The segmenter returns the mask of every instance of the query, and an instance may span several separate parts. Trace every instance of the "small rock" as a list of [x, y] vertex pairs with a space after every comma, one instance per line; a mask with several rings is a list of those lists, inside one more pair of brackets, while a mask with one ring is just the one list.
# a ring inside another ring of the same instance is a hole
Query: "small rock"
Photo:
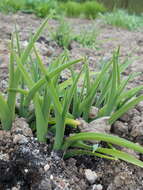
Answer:
[[124, 122], [126, 122], [130, 121], [130, 115], [127, 113], [124, 114], [124, 115], [120, 117], [120, 120]]
[[49, 48], [43, 55], [48, 57], [52, 55], [53, 53]]
[[142, 118], [140, 116], [136, 115], [133, 119], [135, 123], [136, 122], [138, 124], [142, 122]]
[[143, 145], [143, 135], [139, 136], [136, 137], [136, 142], [137, 142], [141, 145]]
[[45, 43], [40, 43], [36, 42], [35, 45], [36, 47], [39, 51], [41, 55], [47, 55], [47, 48], [45, 47]]
[[9, 159], [9, 155], [5, 153], [1, 152], [0, 153], [0, 160], [3, 160], [8, 161]]
[[98, 185], [94, 184], [92, 188], [92, 190], [102, 190], [103, 188], [104, 187], [100, 184], [96, 184]]
[[0, 130], [0, 141], [5, 141], [3, 142], [7, 143], [11, 141], [11, 135], [9, 131]]
[[24, 172], [27, 173], [28, 173], [29, 170], [28, 169], [24, 169]]
[[131, 119], [132, 116], [134, 116], [140, 115], [140, 112], [135, 108], [130, 110], [129, 109], [128, 113]]
[[120, 135], [124, 135], [128, 134], [128, 127], [129, 126], [125, 125], [126, 124], [120, 121], [116, 121], [113, 126], [113, 132], [116, 134]]
[[50, 167], [49, 164], [46, 164], [44, 167], [45, 172], [47, 172], [48, 171]]
[[25, 120], [24, 118], [16, 118], [13, 124], [11, 131], [12, 134], [21, 134], [25, 136], [32, 137], [33, 136], [32, 131], [29, 127], [29, 126]]
[[143, 122], [141, 122], [138, 126], [137, 124], [133, 126], [130, 134], [132, 137], [142, 136], [143, 134]]
[[7, 69], [7, 64], [6, 63], [2, 63], [3, 61], [0, 57], [0, 69]]
[[50, 175], [50, 180], [53, 180], [54, 179], [53, 175]]
[[12, 190], [18, 190], [20, 189], [16, 187], [12, 187]]
[[124, 172], [122, 172], [115, 176], [114, 181], [115, 186], [116, 184], [116, 188], [119, 188], [123, 186], [129, 185], [131, 183], [131, 179], [132, 173], [127, 172], [129, 173], [127, 173], [125, 170]]
[[141, 112], [143, 112], [143, 101], [141, 102], [137, 105], [137, 109]]
[[89, 132], [104, 133], [110, 133], [111, 125], [108, 124], [108, 121], [109, 117], [104, 117], [97, 119], [89, 123], [87, 123], [83, 120], [81, 119], [80, 121], [81, 125], [79, 127], [82, 133], [83, 132]]
[[96, 116], [97, 118], [97, 116], [99, 109], [97, 107], [93, 106], [92, 105], [89, 113], [89, 117], [90, 119], [94, 119]]
[[87, 180], [90, 184], [94, 184], [98, 176], [97, 175], [95, 172], [89, 169], [85, 169], [85, 176]]
[[43, 190], [52, 190], [53, 189], [51, 184], [51, 180], [47, 178], [46, 178], [42, 180], [38, 187], [38, 189]]
[[110, 117], [104, 117], [97, 119], [89, 123], [90, 128], [94, 128], [95, 132], [104, 133], [110, 133], [111, 128], [111, 124], [110, 126], [108, 122], [109, 118]]
[[43, 55], [45, 56], [49, 56], [48, 57], [52, 55], [54, 51], [54, 49], [50, 46], [47, 50]]
[[13, 143], [18, 144], [24, 144], [28, 143], [28, 140], [24, 135], [18, 134], [16, 135], [15, 135], [13, 139]]
[[126, 122], [130, 122], [130, 120], [136, 116], [140, 116], [140, 112], [136, 109], [135, 108], [130, 110], [122, 116], [120, 118], [121, 121]]

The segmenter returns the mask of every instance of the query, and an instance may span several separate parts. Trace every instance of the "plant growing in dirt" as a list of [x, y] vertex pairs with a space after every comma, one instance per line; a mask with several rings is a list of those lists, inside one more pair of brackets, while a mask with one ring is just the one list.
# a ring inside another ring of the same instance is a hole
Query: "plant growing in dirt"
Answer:
[[99, 32], [94, 24], [94, 22], [92, 26], [93, 27], [82, 28], [80, 33], [79, 34], [75, 34], [74, 39], [76, 41], [84, 47], [93, 48], [93, 49], [96, 48], [97, 44], [97, 36]]
[[50, 34], [52, 39], [56, 41], [58, 45], [64, 48], [64, 49], [68, 49], [72, 48], [70, 46], [72, 41], [76, 41], [77, 42], [83, 47], [93, 48], [93, 49], [97, 47], [97, 36], [99, 32], [93, 22], [92, 27], [85, 27], [81, 29], [80, 33], [76, 33], [72, 31], [72, 26], [68, 23], [64, 17], [60, 17], [58, 16], [57, 18], [59, 22], [58, 28], [54, 29], [49, 28]]
[[7, 99], [5, 101], [5, 99], [1, 93], [0, 96], [0, 104], [2, 109], [0, 111], [0, 117], [2, 125], [2, 127], [4, 130], [8, 130], [12, 127], [12, 123], [15, 118], [15, 114], [16, 96], [16, 91], [12, 91], [9, 89], [17, 89], [19, 85], [21, 78], [19, 74], [19, 67], [15, 66], [15, 61], [19, 62], [24, 65], [27, 61], [28, 57], [30, 54], [33, 47], [33, 44], [37, 41], [40, 34], [47, 22], [47, 20], [45, 20], [41, 26], [37, 31], [33, 37], [31, 38], [30, 42], [27, 47], [23, 52], [21, 52], [20, 47], [18, 33], [16, 33], [17, 49], [17, 56], [16, 54], [14, 44], [14, 35], [12, 36], [11, 45], [10, 61], [9, 68], [9, 83]]
[[[95, 106], [99, 110], [97, 114], [94, 119], [105, 116], [109, 116], [109, 123], [112, 124], [118, 119], [126, 112], [141, 101], [142, 101], [143, 96], [137, 96], [138, 93], [143, 89], [143, 85], [134, 88], [129, 90], [126, 88], [129, 82], [132, 80], [141, 73], [133, 73], [129, 75], [126, 79], [122, 79], [122, 74], [131, 62], [127, 59], [123, 64], [119, 64], [119, 49], [114, 52], [113, 56], [110, 60], [101, 62], [101, 69], [95, 73], [91, 73], [89, 70], [88, 64], [85, 64], [84, 72], [83, 77], [83, 83], [82, 88], [77, 88], [74, 94], [72, 108], [72, 113], [75, 118], [83, 117], [85, 121], [90, 121], [89, 117], [90, 109], [91, 111], [91, 106]], [[73, 79], [75, 76], [73, 73]]]
[[71, 30], [72, 30], [70, 25], [63, 16], [59, 17], [59, 15], [57, 18], [59, 22], [59, 24], [56, 30], [55, 29], [53, 30], [49, 28], [51, 36], [52, 39], [56, 41], [59, 46], [64, 48], [66, 49], [70, 49], [70, 44], [73, 38], [73, 35]]
[[[7, 103], [1, 95], [0, 98], [0, 102], [1, 106], [0, 117], [4, 131], [10, 129], [14, 118], [15, 108], [16, 93], [20, 93], [23, 95], [22, 102], [23, 116], [29, 120], [34, 121], [35, 125], [31, 125], [36, 132], [37, 137], [40, 142], [46, 142], [47, 138], [47, 135], [52, 133], [54, 137], [53, 152], [63, 151], [65, 158], [73, 156], [86, 154], [114, 160], [120, 159], [134, 164], [143, 167], [143, 163], [129, 154], [121, 151], [115, 148], [114, 145], [116, 145], [132, 149], [143, 154], [143, 147], [119, 137], [107, 134], [92, 132], [82, 132], [74, 134], [73, 132], [66, 134], [66, 128], [76, 128], [81, 122], [75, 119], [77, 113], [88, 121], [88, 114], [91, 106], [98, 102], [96, 100], [97, 92], [102, 93], [97, 100], [102, 103], [99, 106], [99, 115], [111, 115], [109, 122], [111, 123], [118, 118], [125, 112], [140, 101], [143, 100], [143, 96], [135, 97], [136, 93], [140, 90], [135, 89], [124, 94], [123, 92], [126, 85], [131, 76], [126, 80], [121, 81], [120, 74], [128, 64], [118, 66], [118, 50], [113, 56], [112, 60], [104, 64], [100, 72], [90, 73], [86, 60], [82, 58], [78, 60], [70, 61], [69, 60], [66, 54], [58, 59], [47, 68], [44, 64], [39, 54], [34, 45], [35, 42], [38, 38], [46, 24], [48, 20], [45, 20], [34, 36], [31, 39], [26, 49], [21, 51], [18, 34], [16, 31], [17, 50], [16, 51], [12, 41], [10, 68], [10, 84], [8, 90], [9, 94]], [[59, 83], [60, 76], [62, 71], [69, 68], [72, 76], [65, 81]], [[73, 72], [73, 68], [71, 66], [80, 62], [85, 63], [80, 72]], [[88, 141], [103, 141], [107, 143], [107, 148], [101, 147]], [[7, 115], [11, 113], [12, 116], [7, 128]], [[32, 51], [35, 54], [37, 66], [32, 60]], [[21, 88], [21, 76], [24, 83], [25, 88]], [[95, 77], [93, 81], [89, 81], [93, 76]], [[76, 101], [80, 98], [80, 104]], [[30, 110], [30, 106], [34, 106], [32, 110]], [[16, 63], [16, 69], [15, 67], [14, 60]], [[30, 64], [34, 64], [32, 68]], [[114, 101], [116, 97], [118, 101]], [[39, 69], [32, 69], [36, 67]]]

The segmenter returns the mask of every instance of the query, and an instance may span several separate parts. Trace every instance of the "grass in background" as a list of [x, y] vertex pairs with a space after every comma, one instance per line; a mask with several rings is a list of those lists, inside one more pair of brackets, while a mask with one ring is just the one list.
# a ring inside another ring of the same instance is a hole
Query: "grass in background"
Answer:
[[105, 6], [102, 4], [95, 1], [85, 1], [87, 2], [83, 3], [83, 13], [86, 18], [96, 18], [99, 12], [100, 13], [104, 13], [106, 10]]
[[8, 12], [12, 12], [23, 11], [28, 13], [34, 13], [38, 16], [40, 17], [44, 17], [48, 15], [50, 12], [52, 8], [52, 10], [54, 9], [57, 15], [58, 14], [63, 14], [63, 12], [65, 12], [67, 16], [74, 17], [78, 17], [82, 15], [86, 18], [95, 18], [99, 12], [102, 13], [104, 13], [106, 9], [105, 8], [102, 4], [95, 1], [89, 1], [82, 3], [80, 3], [72, 1], [65, 2], [54, 0], [1, 0], [0, 3], [0, 11], [8, 13]]
[[66, 3], [61, 3], [60, 8], [65, 11], [66, 15], [70, 17], [77, 17], [84, 16], [86, 18], [96, 18], [98, 14], [99, 13], [103, 13], [107, 10], [106, 9], [103, 4], [99, 3], [95, 1], [87, 1], [83, 3], [73, 2], [74, 1], [69, 1]]
[[57, 11], [58, 7], [58, 4], [56, 0], [41, 0], [43, 1], [39, 0], [34, 1], [36, 0], [33, 1], [34, 5], [34, 11], [37, 16], [42, 17], [46, 17], [49, 13], [50, 15], [50, 11], [53, 10], [55, 10], [55, 13], [59, 11]]
[[70, 46], [71, 42], [73, 39], [72, 27], [70, 25], [63, 16], [58, 16], [57, 19], [58, 17], [59, 24], [57, 28], [53, 30], [49, 28], [50, 34], [52, 39], [56, 41], [59, 46], [64, 48], [65, 49], [70, 49]]
[[106, 13], [99, 16], [106, 22], [106, 23], [111, 25], [123, 28], [130, 30], [134, 30], [139, 28], [142, 27], [143, 27], [143, 16], [131, 15], [125, 10], [119, 10], [121, 9], [117, 10], [116, 10], [110, 13]]
[[84, 47], [91, 48], [93, 49], [97, 47], [97, 36], [99, 32], [96, 27], [95, 25], [94, 27], [94, 22], [90, 29], [89, 28], [85, 28], [81, 29], [80, 33], [79, 34], [75, 34], [74, 40], [76, 41]]
[[49, 28], [50, 33], [51, 37], [51, 39], [56, 41], [59, 46], [64, 48], [65, 49], [70, 49], [71, 47], [71, 43], [74, 41], [78, 42], [82, 47], [90, 48], [94, 49], [97, 48], [97, 35], [99, 34], [99, 30], [97, 29], [95, 24], [93, 20], [92, 25], [84, 27], [82, 27], [80, 32], [79, 33], [75, 32], [72, 30], [72, 26], [69, 24], [64, 16], [58, 16], [57, 18], [59, 22], [59, 24], [57, 28], [53, 30], [54, 29]]
[[19, 10], [24, 9], [25, 5], [25, 2], [27, 1], [23, 0], [17, 0], [19, 1], [15, 0], [1, 0], [0, 3], [0, 11], [3, 12], [7, 12], [5, 13], [12, 12], [17, 12]]
[[80, 4], [72, 1], [70, 1], [66, 3], [61, 3], [60, 6], [61, 10], [63, 10], [66, 14], [67, 16], [72, 17], [77, 17], [81, 15], [82, 10], [80, 10], [81, 8]]
[[44, 17], [48, 15], [53, 8], [56, 12], [57, 7], [58, 9], [57, 1], [55, 0], [1, 0], [0, 3], [0, 11], [3, 12], [7, 13], [10, 12], [14, 12], [21, 11], [25, 12], [34, 13], [38, 16], [40, 17]]

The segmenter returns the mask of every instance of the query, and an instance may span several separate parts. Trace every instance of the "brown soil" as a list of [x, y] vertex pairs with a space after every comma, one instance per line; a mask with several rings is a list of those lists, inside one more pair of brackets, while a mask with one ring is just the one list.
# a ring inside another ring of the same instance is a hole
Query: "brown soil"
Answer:
[[[0, 131], [0, 190], [28, 190], [32, 189], [47, 190], [103, 190], [143, 190], [143, 169], [120, 161], [113, 162], [106, 160], [85, 156], [69, 159], [64, 161], [54, 154], [50, 154], [50, 146], [47, 144], [42, 144], [38, 143], [29, 130], [27, 125], [23, 119], [19, 118], [14, 123], [12, 131], [8, 132]], [[121, 59], [124, 60], [127, 56], [133, 58], [134, 58], [133, 63], [124, 75], [128, 75], [131, 71], [143, 73], [143, 68], [142, 63], [143, 59], [142, 55], [143, 49], [143, 31], [128, 31], [103, 24], [101, 21], [97, 21], [96, 25], [99, 32], [97, 39], [97, 43], [98, 49], [83, 48], [73, 41], [71, 47], [70, 54], [73, 59], [85, 55], [89, 58], [91, 69], [95, 69], [98, 65], [98, 62], [102, 57], [107, 58], [111, 57], [113, 50], [119, 46], [121, 47]], [[9, 45], [11, 34], [14, 29], [14, 23], [17, 23], [21, 38], [21, 42], [23, 45], [27, 42], [30, 32], [34, 32], [41, 22], [42, 21], [33, 15], [20, 14], [13, 15], [4, 15], [0, 14], [0, 91], [5, 92], [7, 85], [7, 70], [9, 50]], [[141, 103], [126, 114], [117, 122], [112, 127], [111, 132], [143, 145], [143, 104]], [[62, 52], [62, 48], [58, 46], [55, 42], [51, 41], [46, 30], [37, 43], [40, 51], [45, 62], [45, 63], [49, 63], [52, 58], [58, 55]], [[74, 31], [78, 31], [83, 27], [90, 28], [92, 24], [90, 20], [76, 19], [67, 19], [71, 24]], [[85, 169], [89, 169], [95, 172], [98, 177], [92, 185], [85, 177]], [[139, 76], [130, 84], [130, 88], [143, 83], [142, 75]], [[49, 26], [55, 28], [58, 23], [54, 20], [49, 20]], [[135, 156], [143, 160], [143, 155], [139, 155], [133, 152]]]

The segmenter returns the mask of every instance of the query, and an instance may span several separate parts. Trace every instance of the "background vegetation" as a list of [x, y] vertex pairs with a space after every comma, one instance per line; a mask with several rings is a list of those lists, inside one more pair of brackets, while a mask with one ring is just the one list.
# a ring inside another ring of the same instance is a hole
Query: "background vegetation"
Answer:
[[135, 13], [139, 14], [143, 12], [143, 1], [141, 0], [98, 0], [98, 2], [100, 2], [104, 3], [104, 4], [108, 9], [112, 11], [114, 8], [125, 9], [127, 10], [131, 13]]
[[93, 17], [91, 18], [95, 18], [99, 12], [105, 12], [106, 9], [105, 9], [104, 5], [95, 1], [88, 1], [80, 3], [80, 2], [69, 1], [45, 0], [18, 0], [20, 1], [14, 0], [1, 0], [0, 3], [0, 11], [7, 12], [15, 12], [19, 10], [26, 12], [29, 12], [34, 13], [39, 16], [41, 17], [45, 17], [49, 13], [51, 9], [54, 9], [57, 14], [59, 14], [65, 12], [66, 15], [69, 16], [74, 16], [74, 17], [83, 15], [84, 17], [88, 18]]
[[106, 13], [101, 15], [101, 20], [102, 18], [105, 22], [105, 23], [115, 26], [120, 27], [131, 30], [137, 29], [141, 27], [143, 27], [143, 17], [142, 15], [140, 16], [133, 14], [132, 15], [127, 12], [128, 11], [121, 9], [119, 9], [112, 12], [108, 13]]
[[[130, 15], [131, 12], [141, 12], [141, 9], [138, 9], [138, 7], [142, 7], [143, 2], [142, 4], [140, 1], [137, 5], [136, 1], [128, 0], [125, 1], [121, 0], [109, 0], [108, 2], [103, 0], [17, 0], [0, 0], [0, 11], [5, 12], [5, 13], [21, 11], [27, 13], [33, 13], [40, 17], [46, 17], [51, 11], [55, 13], [54, 15], [53, 13], [54, 18], [57, 18], [57, 15], [64, 15], [68, 17], [79, 17], [91, 19], [95, 19], [97, 17], [105, 21], [105, 23], [110, 24], [114, 26], [120, 27], [131, 30], [136, 29], [137, 29], [143, 26], [143, 19], [142, 15], [138, 15], [134, 14]], [[118, 8], [126, 8], [123, 10]], [[65, 42], [63, 43], [67, 43], [69, 42]], [[80, 39], [77, 40], [80, 41]]]

